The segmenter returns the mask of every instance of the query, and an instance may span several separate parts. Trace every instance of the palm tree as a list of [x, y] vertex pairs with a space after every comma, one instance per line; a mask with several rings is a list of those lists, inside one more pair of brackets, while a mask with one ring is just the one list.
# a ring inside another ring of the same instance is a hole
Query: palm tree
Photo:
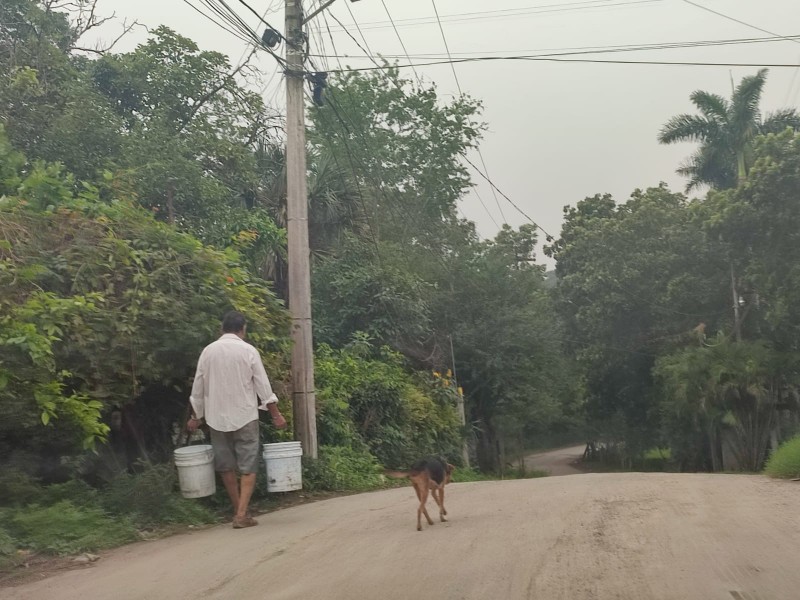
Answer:
[[800, 116], [795, 109], [785, 109], [769, 114], [763, 120], [759, 108], [760, 101], [768, 70], [762, 69], [756, 75], [743, 78], [734, 91], [730, 101], [719, 95], [697, 90], [689, 97], [701, 114], [697, 115], [683, 114], [671, 118], [663, 127], [658, 137], [660, 143], [665, 144], [689, 141], [700, 142], [700, 147], [676, 172], [688, 177], [687, 191], [705, 185], [718, 189], [734, 187], [746, 178], [749, 170], [752, 141], [758, 135], [781, 132], [787, 128], [800, 129]]
[[[352, 232], [365, 237], [369, 232], [368, 221], [365, 214], [366, 207], [360, 190], [350, 175], [329, 152], [311, 151], [308, 157], [308, 209], [309, 245], [313, 256], [328, 254], [338, 249], [346, 232]], [[263, 207], [279, 227], [287, 228], [286, 199], [286, 168], [284, 147], [274, 140], [264, 138], [257, 140], [254, 156], [261, 178], [253, 192], [251, 206]], [[272, 281], [279, 296], [286, 298], [287, 290], [288, 265], [285, 255], [276, 250], [267, 256], [259, 270], [262, 277]]]

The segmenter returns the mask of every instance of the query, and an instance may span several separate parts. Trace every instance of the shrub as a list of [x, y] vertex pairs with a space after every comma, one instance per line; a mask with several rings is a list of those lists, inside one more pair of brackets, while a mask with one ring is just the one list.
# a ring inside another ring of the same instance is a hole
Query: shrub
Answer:
[[[164, 417], [177, 417], [174, 398], [188, 398], [188, 384], [201, 348], [216, 336], [220, 316], [233, 307], [248, 315], [248, 340], [259, 349], [280, 394], [288, 346], [288, 314], [265, 282], [247, 271], [241, 255], [232, 249], [218, 251], [164, 223], [159, 223], [130, 197], [106, 198], [109, 182], [79, 183], [60, 166], [35, 163], [28, 165], [19, 157], [11, 159], [0, 127], [0, 169], [15, 182], [12, 188], [0, 191], [0, 381], [0, 457], [22, 448], [43, 457], [75, 455], [109, 437], [108, 414], [117, 409], [140, 420], [149, 448], [169, 441], [169, 423], [163, 424]], [[36, 470], [43, 480], [59, 480]]]
[[315, 460], [304, 459], [304, 487], [310, 491], [362, 491], [382, 487], [385, 481], [381, 472], [382, 470], [375, 457], [365, 450], [359, 450], [347, 447], [321, 446], [319, 450], [319, 458]]
[[0, 505], [6, 506], [23, 505], [27, 504], [35, 500], [41, 489], [36, 480], [32, 478], [22, 471], [12, 468], [4, 468], [0, 470]]
[[[475, 469], [469, 468], [456, 468], [452, 475], [452, 482], [457, 483], [483, 481], [494, 481], [502, 478], [495, 474], [481, 472]], [[503, 474], [502, 479], [525, 479], [545, 477], [549, 475], [546, 471], [526, 469], [523, 473], [517, 469], [513, 469]]]
[[775, 450], [766, 463], [765, 472], [768, 476], [779, 478], [796, 478], [800, 477], [800, 435], [781, 445], [777, 450]]
[[456, 408], [457, 392], [454, 385], [446, 378], [410, 374], [406, 369], [402, 356], [385, 348], [368, 358], [360, 347], [350, 347], [336, 351], [324, 345], [319, 348], [315, 367], [321, 407], [318, 424], [321, 445], [355, 447], [365, 443], [369, 450], [383, 465], [394, 468], [403, 468], [422, 456], [430, 454], [442, 454], [455, 461], [459, 455], [461, 429]]
[[102, 504], [110, 513], [129, 516], [135, 524], [144, 527], [170, 523], [201, 524], [213, 522], [215, 519], [212, 513], [200, 503], [187, 500], [177, 495], [175, 491], [177, 477], [173, 466], [168, 464], [146, 466], [142, 472], [135, 474], [123, 474], [114, 479], [102, 495]]
[[4, 528], [0, 527], [0, 556], [7, 556], [12, 555], [15, 551], [17, 547], [17, 542]]
[[0, 526], [6, 529], [9, 536], [16, 539], [19, 546], [43, 552], [62, 554], [70, 554], [96, 550], [117, 546], [137, 539], [137, 533], [131, 522], [126, 519], [113, 519], [97, 508], [77, 507], [69, 501], [63, 501], [48, 507], [33, 505], [23, 510], [8, 510], [0, 515]]
[[49, 506], [64, 501], [68, 501], [77, 507], [101, 508], [98, 499], [98, 491], [82, 480], [74, 479], [61, 484], [52, 484], [47, 486], [43, 486], [40, 490], [37, 503], [43, 506]]

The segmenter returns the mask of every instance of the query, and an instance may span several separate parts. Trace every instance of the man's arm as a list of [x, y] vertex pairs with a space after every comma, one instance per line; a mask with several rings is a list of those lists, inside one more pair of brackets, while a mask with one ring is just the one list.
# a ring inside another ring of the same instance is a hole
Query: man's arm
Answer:
[[187, 425], [190, 431], [195, 431], [199, 425], [204, 416], [205, 400], [205, 382], [204, 363], [202, 354], [201, 354], [194, 379], [190, 399], [193, 415], [190, 419]]
[[282, 429], [286, 427], [286, 420], [280, 412], [278, 408], [278, 398], [274, 393], [259, 353], [255, 348], [253, 348], [252, 359], [252, 366], [254, 386], [257, 394], [261, 401], [259, 405], [259, 409], [268, 411], [272, 417], [273, 423], [278, 429]]

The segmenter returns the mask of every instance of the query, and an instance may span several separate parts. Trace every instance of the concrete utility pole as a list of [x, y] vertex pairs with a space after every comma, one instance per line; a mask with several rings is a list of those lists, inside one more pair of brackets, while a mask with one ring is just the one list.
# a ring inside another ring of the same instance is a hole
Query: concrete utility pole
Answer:
[[286, 133], [287, 137], [286, 159], [287, 181], [287, 222], [289, 277], [289, 307], [291, 315], [293, 348], [292, 355], [293, 410], [295, 434], [301, 442], [304, 455], [313, 458], [318, 456], [311, 305], [310, 282], [310, 250], [309, 245], [305, 119], [303, 94], [305, 81], [304, 56], [305, 40], [302, 26], [336, 1], [329, 0], [306, 18], [303, 14], [302, 0], [285, 0], [285, 20], [287, 99]]
[[301, 0], [285, 0], [285, 29], [287, 65], [286, 75], [287, 95], [287, 114], [286, 127], [287, 139], [286, 158], [287, 180], [287, 221], [289, 277], [288, 282], [293, 344], [292, 365], [293, 412], [295, 433], [302, 445], [304, 455], [316, 459], [318, 452], [316, 424], [316, 412], [310, 288], [310, 251], [309, 247], [305, 121], [303, 91], [304, 93], [303, 21]]
[[[452, 335], [449, 335], [449, 340], [452, 364], [453, 379], [457, 387], [457, 408], [463, 432], [466, 432], [466, 418], [464, 400], [462, 389], [458, 384], [458, 381], [454, 351], [454, 347], [452, 339]], [[468, 468], [470, 467], [469, 456], [469, 450], [468, 439], [465, 437], [462, 444], [462, 458], [463, 466]]]

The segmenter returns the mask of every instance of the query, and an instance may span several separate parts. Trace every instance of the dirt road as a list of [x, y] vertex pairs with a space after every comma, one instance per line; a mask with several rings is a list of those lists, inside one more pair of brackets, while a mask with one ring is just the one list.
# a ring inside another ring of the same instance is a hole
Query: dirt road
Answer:
[[536, 453], [526, 457], [525, 462], [526, 468], [542, 470], [547, 472], [552, 476], [569, 475], [583, 473], [572, 464], [582, 457], [585, 449], [585, 443], [581, 445]]
[[694, 600], [789, 600], [800, 596], [800, 485], [752, 476], [652, 474], [588, 474], [579, 476], [448, 485], [446, 502], [451, 521], [415, 531], [413, 492], [406, 488], [324, 501], [262, 516], [258, 528], [234, 531], [227, 526], [130, 546], [107, 554], [90, 568], [68, 572], [17, 588], [0, 589], [0, 597], [10, 600], [270, 599], [365, 600], [381, 599]]

